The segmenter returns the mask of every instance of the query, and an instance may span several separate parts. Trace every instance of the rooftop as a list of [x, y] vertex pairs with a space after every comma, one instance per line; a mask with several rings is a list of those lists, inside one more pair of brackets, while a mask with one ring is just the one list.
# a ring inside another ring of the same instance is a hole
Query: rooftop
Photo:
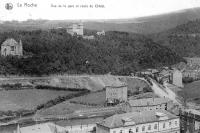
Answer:
[[64, 127], [59, 126], [52, 123], [45, 123], [43, 124], [39, 124], [31, 126], [25, 127], [20, 128], [20, 133], [55, 133], [55, 131], [58, 133], [66, 133], [63, 131], [66, 131]]
[[130, 100], [128, 102], [130, 105], [131, 106], [139, 107], [144, 106], [148, 106], [146, 105], [151, 106], [158, 105], [169, 102], [170, 101], [172, 101], [170, 99], [166, 98], [146, 98], [142, 99]]
[[8, 38], [10, 39], [6, 39], [2, 44], [2, 46], [9, 46], [18, 45], [18, 42], [12, 38]]
[[157, 111], [159, 110], [155, 111], [151, 111], [135, 112], [121, 114], [117, 114], [112, 116], [105, 119], [100, 123], [98, 123], [98, 124], [108, 128], [114, 128], [127, 126], [124, 124], [127, 122], [131, 122], [133, 126], [134, 125], [145, 123], [155, 122], [158, 121], [163, 120], [164, 117], [165, 121], [167, 119], [174, 119], [179, 117], [177, 116], [172, 114], [166, 111], [161, 110]]

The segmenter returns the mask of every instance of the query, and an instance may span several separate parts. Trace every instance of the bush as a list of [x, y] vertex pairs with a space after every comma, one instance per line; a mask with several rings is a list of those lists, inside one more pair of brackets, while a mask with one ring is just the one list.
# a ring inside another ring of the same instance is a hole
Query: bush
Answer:
[[60, 96], [45, 103], [37, 106], [36, 109], [37, 110], [39, 110], [51, 107], [52, 106], [60, 103], [65, 101], [69, 99], [73, 99], [72, 98], [81, 96], [89, 93], [91, 91], [87, 90], [83, 90], [77, 93], [71, 94], [64, 96]]
[[194, 81], [194, 79], [190, 77], [185, 77], [181, 80], [183, 80], [183, 83], [190, 83]]

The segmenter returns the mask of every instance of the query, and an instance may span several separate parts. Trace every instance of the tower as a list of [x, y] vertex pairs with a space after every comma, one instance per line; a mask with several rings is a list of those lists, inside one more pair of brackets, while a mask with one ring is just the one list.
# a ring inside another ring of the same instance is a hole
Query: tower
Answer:
[[18, 51], [20, 56], [23, 56], [23, 47], [21, 39], [20, 38], [19, 46], [18, 50], [20, 51]]

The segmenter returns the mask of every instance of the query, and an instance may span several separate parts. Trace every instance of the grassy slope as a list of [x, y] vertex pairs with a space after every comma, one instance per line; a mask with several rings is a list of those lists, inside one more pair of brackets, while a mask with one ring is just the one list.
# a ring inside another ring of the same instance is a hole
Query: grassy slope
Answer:
[[183, 96], [184, 95], [189, 99], [187, 100], [192, 100], [193, 98], [194, 102], [199, 103], [200, 103], [200, 81], [196, 81], [185, 85], [183, 89], [181, 90], [183, 91], [178, 92], [179, 94]]
[[63, 102], [52, 107], [48, 108], [44, 110], [42, 110], [38, 112], [37, 111], [37, 116], [43, 116], [54, 115], [52, 116], [59, 115], [64, 115], [72, 113], [76, 110], [84, 109], [89, 108], [90, 108], [89, 106], [78, 104], [69, 103], [69, 101], [64, 101], [66, 102]]
[[106, 92], [104, 91], [100, 91], [102, 92], [98, 92], [90, 93], [90, 94], [75, 98], [74, 98], [69, 101], [74, 101], [80, 103], [82, 103], [95, 104], [102, 105], [103, 106], [106, 101]]
[[20, 109], [32, 109], [36, 107], [38, 105], [46, 102], [59, 96], [62, 96], [70, 94], [75, 92], [66, 91], [62, 91], [44, 90], [39, 90], [32, 89], [28, 90], [17, 90], [1, 91], [0, 94], [0, 111], [12, 110], [14, 111]]

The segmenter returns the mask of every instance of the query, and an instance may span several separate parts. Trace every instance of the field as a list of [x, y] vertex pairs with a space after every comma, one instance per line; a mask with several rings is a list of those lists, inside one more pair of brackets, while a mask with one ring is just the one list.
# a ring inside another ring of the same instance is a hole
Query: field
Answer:
[[61, 103], [46, 109], [39, 111], [38, 111], [36, 116], [38, 117], [53, 116], [60, 115], [64, 115], [72, 113], [76, 110], [87, 109], [92, 107], [90, 107], [85, 105], [77, 104], [70, 103], [69, 101], [66, 101]]
[[55, 115], [65, 115], [71, 113], [72, 113], [76, 110], [86, 109], [90, 108], [94, 108], [94, 106], [89, 106], [92, 105], [98, 105], [103, 106], [105, 102], [106, 97], [105, 95], [105, 91], [102, 91], [98, 92], [93, 92], [89, 94], [82, 96], [70, 99], [71, 100], [66, 101], [49, 108], [43, 110], [36, 113], [40, 116]]
[[70, 101], [73, 102], [85, 104], [92, 105], [103, 106], [106, 101], [106, 93], [105, 91], [101, 91], [99, 92], [94, 92], [87, 95], [82, 96], [71, 99]]
[[47, 90], [29, 89], [27, 90], [16, 90], [0, 91], [0, 111], [5, 111], [10, 110], [15, 111], [21, 109], [32, 109], [36, 107], [38, 105], [46, 102], [59, 96], [64, 96], [70, 94], [75, 93], [77, 92], [65, 91], [61, 91]]
[[187, 98], [187, 100], [194, 101], [196, 103], [200, 104], [200, 81], [196, 81], [185, 85], [183, 89], [181, 90], [183, 91], [178, 92], [178, 94]]

